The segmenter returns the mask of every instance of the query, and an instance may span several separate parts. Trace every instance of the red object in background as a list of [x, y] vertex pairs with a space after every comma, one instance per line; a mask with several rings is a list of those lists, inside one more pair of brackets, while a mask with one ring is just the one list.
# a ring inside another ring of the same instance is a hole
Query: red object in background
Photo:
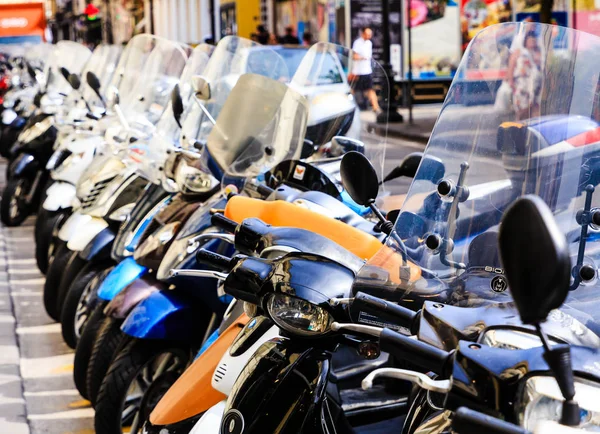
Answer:
[[86, 7], [84, 11], [84, 13], [88, 18], [89, 20], [93, 20], [97, 19], [97, 15], [98, 15], [100, 11], [96, 6], [91, 3], [89, 3]]
[[45, 40], [44, 34], [46, 25], [44, 5], [41, 1], [36, 3], [6, 4], [0, 4], [0, 37], [23, 36], [36, 35]]
[[0, 80], [0, 90], [5, 90], [9, 88], [9, 80], [8, 76], [4, 75]]

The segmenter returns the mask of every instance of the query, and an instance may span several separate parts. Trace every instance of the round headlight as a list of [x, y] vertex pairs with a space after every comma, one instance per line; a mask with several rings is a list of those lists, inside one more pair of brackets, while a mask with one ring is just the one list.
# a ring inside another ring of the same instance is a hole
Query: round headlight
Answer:
[[304, 300], [282, 294], [274, 294], [268, 301], [267, 306], [267, 310], [273, 321], [281, 328], [289, 332], [303, 336], [311, 337], [321, 335], [327, 333], [333, 320], [330, 314], [325, 310]]

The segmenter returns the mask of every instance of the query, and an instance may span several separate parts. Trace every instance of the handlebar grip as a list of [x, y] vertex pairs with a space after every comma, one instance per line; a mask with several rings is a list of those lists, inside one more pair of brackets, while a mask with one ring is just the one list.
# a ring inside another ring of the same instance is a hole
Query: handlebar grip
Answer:
[[410, 330], [412, 334], [416, 334], [415, 326], [416, 320], [420, 314], [397, 304], [392, 303], [383, 299], [361, 292], [357, 292], [352, 303], [352, 308], [356, 307], [380, 318]]
[[442, 376], [446, 376], [450, 361], [452, 357], [453, 353], [438, 348], [432, 345], [409, 337], [396, 332], [385, 327], [380, 334], [380, 347], [382, 351], [389, 353], [400, 360], [404, 360], [412, 364], [421, 368], [424, 372], [431, 371]]
[[257, 187], [257, 192], [262, 196], [266, 198], [267, 197], [271, 195], [274, 191], [275, 190], [263, 184], [259, 184]]
[[470, 409], [465, 407], [461, 407], [456, 412], [452, 421], [452, 427], [454, 431], [460, 434], [478, 434], [482, 433], [497, 434], [530, 434], [530, 432], [519, 426]]
[[220, 271], [230, 272], [233, 265], [232, 259], [226, 256], [218, 254], [208, 250], [204, 249], [199, 249], [196, 254], [196, 258], [197, 262], [216, 268]]
[[231, 233], [235, 233], [238, 226], [237, 222], [226, 217], [222, 213], [217, 213], [212, 215], [211, 219], [211, 223], [215, 226], [221, 229]]

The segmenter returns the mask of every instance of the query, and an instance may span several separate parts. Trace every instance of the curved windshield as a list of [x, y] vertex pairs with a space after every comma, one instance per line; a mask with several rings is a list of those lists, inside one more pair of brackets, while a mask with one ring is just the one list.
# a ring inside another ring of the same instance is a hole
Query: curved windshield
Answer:
[[[600, 194], [594, 191], [600, 179], [600, 112], [600, 38], [562, 27], [531, 23], [508, 23], [485, 28], [473, 39], [464, 55], [426, 149], [425, 154], [395, 225], [393, 237], [360, 274], [363, 281], [373, 280], [382, 267], [386, 270], [380, 275], [396, 298], [405, 303], [421, 303], [427, 299], [467, 306], [511, 300], [499, 258], [497, 243], [498, 225], [505, 210], [520, 196], [526, 194], [538, 194], [551, 208], [559, 225], [571, 244], [573, 272], [572, 290], [565, 309], [597, 332], [598, 311], [592, 308], [600, 294], [598, 270], [600, 263], [600, 227], [582, 217], [600, 208]], [[594, 271], [590, 273], [579, 273], [583, 266]]]
[[[170, 100], [167, 106], [156, 126], [156, 130], [147, 145], [143, 143], [135, 143], [132, 148], [133, 153], [132, 156], [141, 162], [140, 154], [145, 154], [144, 163], [140, 168], [140, 172], [144, 175], [153, 180], [157, 179], [157, 168], [164, 163], [167, 157], [167, 151], [168, 147], [177, 146], [180, 134], [180, 128], [175, 118]], [[203, 73], [208, 63], [211, 47], [205, 44], [201, 44], [193, 50], [180, 77], [178, 85], [180, 97], [185, 107], [195, 103], [191, 100], [192, 91], [191, 80], [194, 75], [198, 75]]]
[[78, 74], [80, 75], [86, 63], [90, 58], [93, 53], [86, 47], [79, 43], [71, 41], [59, 41], [53, 50], [51, 59], [46, 65], [45, 75], [48, 81], [47, 84], [48, 90], [57, 93], [68, 94], [72, 89], [70, 85], [61, 72], [61, 68], [66, 68], [69, 73]]
[[[263, 47], [253, 41], [233, 36], [228, 36], [220, 41], [217, 45], [203, 74], [210, 87], [210, 96], [208, 100], [189, 105], [188, 109], [184, 116], [185, 120], [182, 129], [182, 147], [197, 141], [204, 142], [212, 129], [213, 124], [205, 112], [209, 113], [213, 120], [217, 118], [220, 111], [237, 81], [241, 75], [250, 72], [258, 74], [263, 74], [274, 79], [285, 81], [289, 80], [289, 72], [283, 60], [272, 50], [267, 47]], [[254, 59], [253, 63], [248, 62], [250, 53], [255, 50], [260, 50], [263, 54], [262, 59]]]
[[[364, 59], [352, 50], [338, 45], [327, 43], [319, 43], [312, 46], [297, 65], [290, 86], [304, 96], [309, 104], [309, 117], [305, 139], [313, 143], [318, 150], [311, 159], [316, 160], [341, 157], [346, 151], [355, 150], [367, 155], [377, 172], [381, 181], [385, 171], [393, 168], [384, 167], [387, 136], [387, 115], [367, 100], [363, 90], [368, 80], [376, 92], [378, 105], [388, 104], [389, 88], [387, 76], [382, 66], [372, 59]], [[358, 140], [358, 142], [346, 141], [331, 142], [335, 136]], [[361, 114], [360, 105], [371, 108]], [[365, 72], [361, 77], [356, 72]]]
[[88, 104], [93, 108], [97, 107], [102, 109], [104, 106], [98, 96], [90, 87], [87, 83], [87, 73], [92, 72], [97, 76], [101, 84], [100, 89], [101, 94], [104, 95], [115, 71], [122, 51], [122, 47], [115, 45], [99, 45], [94, 51], [92, 55], [86, 64], [84, 69], [81, 75], [81, 79], [83, 91], [83, 96]]
[[173, 88], [177, 83], [186, 63], [190, 48], [179, 43], [160, 38], [156, 38], [153, 43], [153, 48], [146, 61], [142, 70], [137, 72], [136, 85], [128, 102], [127, 109], [136, 114], [140, 114], [151, 124], [156, 124], [163, 112], [166, 108]]

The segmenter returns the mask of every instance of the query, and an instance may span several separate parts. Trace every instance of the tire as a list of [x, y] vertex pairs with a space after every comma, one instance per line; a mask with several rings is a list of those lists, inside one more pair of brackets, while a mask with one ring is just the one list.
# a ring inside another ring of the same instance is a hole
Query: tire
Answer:
[[93, 348], [100, 328], [105, 318], [103, 311], [108, 302], [104, 301], [99, 301], [89, 318], [84, 328], [76, 348], [74, 359], [73, 377], [75, 385], [82, 397], [89, 400], [89, 395], [87, 392], [87, 375], [88, 367]]
[[54, 230], [62, 225], [68, 212], [64, 210], [53, 212], [40, 208], [36, 221], [35, 234], [36, 249], [35, 250], [36, 260], [38, 267], [43, 274], [47, 274], [49, 263], [49, 256]]
[[57, 312], [59, 316], [59, 320], [61, 318], [64, 302], [71, 286], [71, 284], [75, 282], [78, 275], [89, 262], [79, 256], [79, 252], [72, 252], [70, 257], [62, 274], [57, 293], [57, 297], [56, 301], [57, 305]]
[[97, 301], [95, 295], [99, 280], [108, 267], [108, 264], [90, 264], [84, 266], [75, 278], [69, 288], [65, 298], [61, 314], [61, 328], [63, 339], [68, 346], [75, 349], [82, 332], [88, 319], [89, 319]]
[[[162, 356], [169, 354], [173, 355], [174, 366], [166, 372], [179, 374], [171, 375], [169, 379], [171, 381], [182, 373], [190, 359], [190, 349], [183, 345], [167, 341], [149, 341], [136, 339], [131, 341], [121, 349], [111, 366], [105, 378], [98, 395], [95, 410], [95, 432], [106, 434], [121, 434], [122, 422], [121, 418], [126, 408], [125, 403], [130, 386], [136, 382], [136, 378], [144, 379], [140, 375], [146, 367], [149, 372], [158, 365]], [[136, 428], [132, 426], [130, 433], [141, 432], [141, 425], [145, 421], [141, 420]], [[157, 380], [163, 379], [166, 375], [154, 377], [151, 371], [147, 377]], [[123, 425], [130, 425], [135, 419], [132, 414]], [[151, 409], [137, 409], [143, 414], [149, 414]], [[153, 387], [155, 383], [143, 381], [148, 388]], [[136, 402], [140, 407], [143, 397], [143, 393]], [[158, 399], [153, 399], [154, 403]]]
[[23, 177], [19, 177], [8, 180], [5, 188], [2, 194], [2, 200], [0, 203], [0, 219], [5, 226], [18, 226], [31, 214], [31, 206], [25, 202], [25, 196], [31, 187], [31, 183], [29, 179]]
[[86, 388], [90, 402], [95, 406], [96, 400], [103, 381], [115, 357], [119, 350], [128, 340], [120, 328], [124, 320], [108, 317], [104, 317], [97, 333], [95, 342], [92, 349], [89, 361], [86, 379]]
[[68, 249], [66, 244], [62, 243], [60, 244], [54, 258], [47, 271], [43, 297], [45, 310], [51, 318], [58, 322], [60, 319], [60, 313], [57, 309], [58, 305], [57, 301], [58, 297], [58, 291], [63, 273], [73, 253]]

